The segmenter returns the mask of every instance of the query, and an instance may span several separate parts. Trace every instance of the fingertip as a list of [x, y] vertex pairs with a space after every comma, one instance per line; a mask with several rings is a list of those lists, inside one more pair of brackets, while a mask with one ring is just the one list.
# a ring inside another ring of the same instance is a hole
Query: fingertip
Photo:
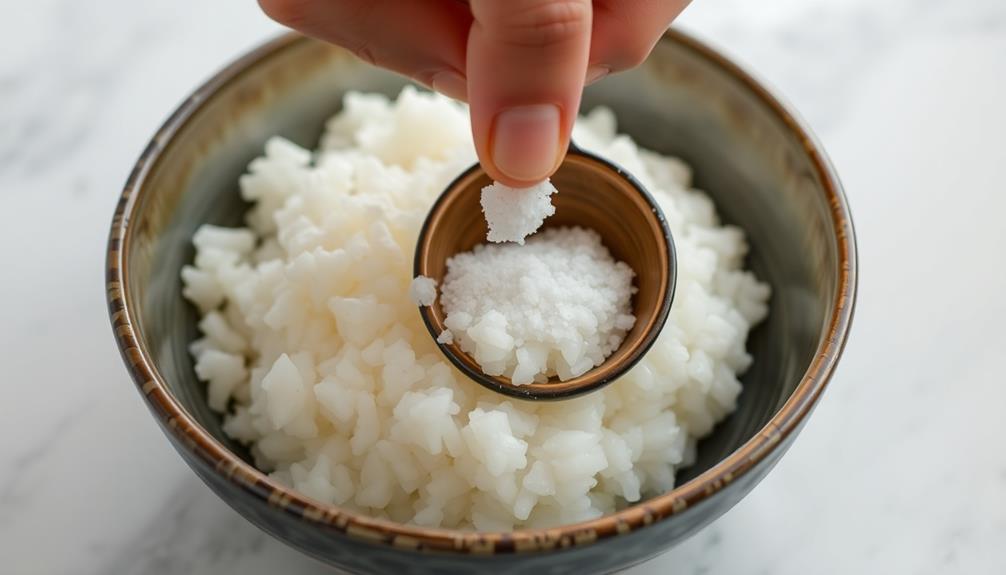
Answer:
[[467, 101], [467, 79], [460, 74], [451, 70], [444, 70], [433, 75], [430, 81], [430, 87], [436, 91], [451, 98], [462, 101]]
[[610, 74], [611, 70], [609, 67], [600, 65], [592, 65], [588, 67], [585, 77], [585, 86], [590, 85], [602, 79]]
[[512, 181], [537, 183], [551, 175], [559, 161], [561, 136], [560, 129], [561, 112], [555, 104], [538, 104], [509, 108], [498, 113], [493, 121], [491, 147], [491, 161], [498, 171]]

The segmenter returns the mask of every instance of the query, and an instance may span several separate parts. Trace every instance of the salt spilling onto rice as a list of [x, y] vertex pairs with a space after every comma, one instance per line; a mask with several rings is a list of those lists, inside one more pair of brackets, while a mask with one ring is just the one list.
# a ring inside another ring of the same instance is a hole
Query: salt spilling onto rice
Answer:
[[596, 232], [580, 228], [547, 229], [531, 238], [525, 246], [508, 245], [478, 245], [473, 251], [456, 255], [448, 260], [442, 295], [445, 323], [464, 351], [470, 354], [487, 374], [507, 376], [516, 385], [546, 381], [550, 375], [557, 374], [562, 381], [576, 377], [601, 364], [620, 344], [635, 320], [631, 313], [632, 280], [634, 273], [626, 264], [614, 261]]
[[418, 276], [411, 281], [409, 295], [414, 304], [425, 306], [431, 306], [436, 299], [436, 283], [433, 279], [423, 276]]
[[394, 103], [377, 95], [348, 94], [342, 111], [328, 123], [320, 148], [312, 153], [280, 138], [271, 139], [240, 181], [242, 196], [254, 205], [242, 230], [204, 226], [195, 234], [196, 259], [182, 271], [185, 295], [200, 309], [202, 337], [191, 345], [197, 376], [208, 383], [208, 405], [224, 414], [224, 431], [249, 446], [258, 466], [310, 498], [366, 514], [419, 525], [504, 530], [522, 526], [549, 526], [593, 518], [673, 486], [675, 470], [691, 461], [696, 441], [733, 410], [742, 387], [736, 377], [752, 363], [744, 344], [750, 328], [765, 316], [768, 289], [742, 267], [746, 245], [741, 230], [719, 224], [710, 198], [689, 188], [689, 169], [679, 161], [637, 148], [628, 137], [616, 135], [612, 113], [601, 108], [580, 120], [573, 135], [580, 145], [619, 163], [641, 180], [660, 204], [676, 239], [679, 277], [676, 297], [667, 324], [651, 350], [629, 373], [601, 391], [577, 399], [544, 405], [508, 400], [464, 378], [444, 359], [422, 324], [410, 295], [411, 259], [420, 225], [429, 207], [450, 180], [475, 160], [465, 108], [447, 99], [406, 89]]

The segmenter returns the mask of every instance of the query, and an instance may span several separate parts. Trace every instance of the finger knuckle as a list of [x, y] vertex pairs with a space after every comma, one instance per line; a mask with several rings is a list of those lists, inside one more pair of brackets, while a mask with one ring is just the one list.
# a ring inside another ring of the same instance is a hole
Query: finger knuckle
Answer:
[[495, 29], [505, 42], [523, 46], [547, 46], [561, 44], [584, 37], [589, 31], [590, 19], [589, 6], [585, 1], [571, 0], [540, 0], [529, 2], [525, 2], [526, 6], [509, 12], [497, 20]]

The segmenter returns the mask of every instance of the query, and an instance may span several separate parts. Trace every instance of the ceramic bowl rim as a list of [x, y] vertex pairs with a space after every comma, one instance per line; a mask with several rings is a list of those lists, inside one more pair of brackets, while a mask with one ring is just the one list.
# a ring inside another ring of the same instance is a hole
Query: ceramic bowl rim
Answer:
[[202, 462], [223, 480], [250, 496], [314, 526], [344, 534], [354, 540], [404, 549], [466, 554], [538, 553], [561, 548], [588, 545], [596, 541], [633, 532], [678, 514], [708, 499], [750, 471], [795, 432], [813, 408], [827, 384], [845, 346], [855, 306], [858, 268], [855, 237], [849, 209], [838, 176], [815, 136], [794, 111], [753, 76], [714, 49], [679, 30], [671, 29], [660, 41], [678, 44], [722, 70], [756, 97], [799, 139], [823, 186], [835, 231], [839, 278], [831, 312], [810, 365], [786, 403], [756, 435], [705, 472], [673, 490], [593, 520], [546, 529], [521, 529], [510, 532], [470, 532], [441, 528], [423, 528], [370, 517], [333, 506], [317, 503], [278, 483], [236, 456], [201, 426], [171, 394], [139, 332], [143, 329], [134, 319], [140, 303], [128, 284], [129, 244], [148, 176], [175, 136], [211, 100], [227, 87], [266, 61], [311, 39], [288, 32], [255, 48], [232, 62], [193, 92], [159, 128], [138, 159], [126, 183], [112, 221], [106, 261], [106, 289], [109, 314], [118, 348], [142, 397], [166, 433], [175, 437], [177, 446]]

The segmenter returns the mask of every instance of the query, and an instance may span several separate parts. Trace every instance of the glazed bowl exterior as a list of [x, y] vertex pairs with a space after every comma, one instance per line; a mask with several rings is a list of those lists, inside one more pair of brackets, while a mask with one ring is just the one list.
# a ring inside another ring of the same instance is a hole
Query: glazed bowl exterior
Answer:
[[312, 501], [271, 480], [252, 465], [247, 450], [223, 435], [220, 417], [207, 407], [204, 386], [197, 381], [186, 345], [196, 336], [197, 312], [182, 299], [179, 272], [193, 258], [192, 235], [201, 224], [240, 225], [245, 208], [236, 181], [270, 136], [278, 133], [308, 148], [315, 147], [325, 119], [337, 111], [346, 90], [397, 93], [407, 80], [358, 61], [344, 50], [292, 34], [276, 39], [234, 62], [198, 89], [170, 116], [140, 157], [126, 185], [113, 219], [107, 258], [107, 297], [113, 330], [127, 368], [154, 417], [185, 461], [222, 499], [263, 530], [323, 562], [357, 573], [610, 573], [655, 556], [723, 514], [753, 488], [791, 445], [832, 375], [848, 335], [856, 292], [856, 249], [850, 213], [837, 176], [814, 137], [788, 106], [726, 58], [681, 32], [670, 31], [643, 66], [587, 88], [583, 110], [602, 104], [614, 109], [621, 129], [644, 147], [680, 157], [694, 168], [696, 185], [712, 196], [724, 221], [744, 228], [751, 246], [747, 266], [773, 287], [769, 318], [752, 332], [748, 346], [756, 361], [745, 375], [738, 409], [699, 444], [697, 463], [678, 473], [678, 488], [592, 521], [550, 529], [492, 533], [420, 528], [372, 518]]

